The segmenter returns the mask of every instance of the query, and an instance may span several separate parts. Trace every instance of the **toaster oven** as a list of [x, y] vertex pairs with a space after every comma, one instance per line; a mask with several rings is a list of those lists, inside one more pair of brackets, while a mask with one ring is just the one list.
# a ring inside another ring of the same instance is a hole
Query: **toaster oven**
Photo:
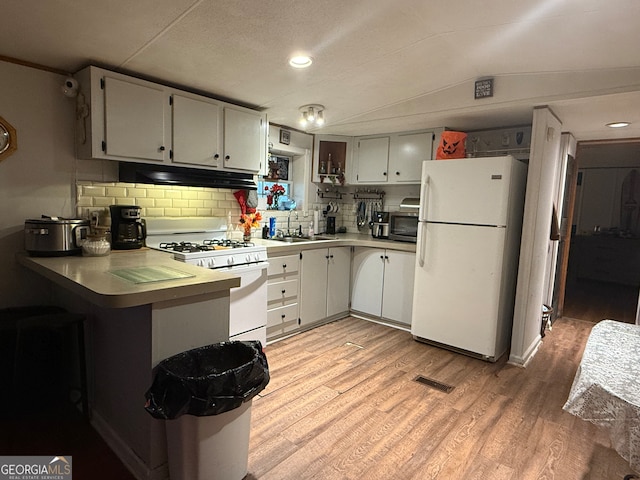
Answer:
[[390, 214], [389, 221], [389, 239], [393, 240], [417, 243], [418, 218], [418, 213], [410, 212], [395, 212]]

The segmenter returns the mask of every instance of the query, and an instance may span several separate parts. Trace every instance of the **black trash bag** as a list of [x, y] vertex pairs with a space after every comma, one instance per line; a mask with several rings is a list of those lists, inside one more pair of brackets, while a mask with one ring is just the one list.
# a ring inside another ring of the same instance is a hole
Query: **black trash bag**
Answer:
[[153, 383], [145, 395], [147, 400], [145, 410], [154, 417], [162, 419], [174, 419], [186, 414], [197, 416], [206, 416], [217, 415], [235, 409], [251, 399], [266, 387], [270, 379], [267, 360], [259, 341], [234, 341], [215, 344], [190, 350], [173, 356], [160, 362], [153, 370], [154, 378]]

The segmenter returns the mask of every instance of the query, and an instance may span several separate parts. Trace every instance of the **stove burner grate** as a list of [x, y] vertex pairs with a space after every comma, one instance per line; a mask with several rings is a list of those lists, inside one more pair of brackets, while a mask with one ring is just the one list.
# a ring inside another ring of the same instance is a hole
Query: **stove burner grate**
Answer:
[[225, 239], [204, 239], [203, 242], [203, 246], [213, 246], [213, 247], [217, 246], [229, 248], [236, 248], [251, 247], [256, 245], [252, 242], [246, 242], [237, 240]]
[[196, 243], [188, 242], [164, 242], [159, 244], [159, 248], [172, 251], [184, 253], [189, 253], [196, 252], [213, 250], [214, 248], [210, 245], [201, 245]]

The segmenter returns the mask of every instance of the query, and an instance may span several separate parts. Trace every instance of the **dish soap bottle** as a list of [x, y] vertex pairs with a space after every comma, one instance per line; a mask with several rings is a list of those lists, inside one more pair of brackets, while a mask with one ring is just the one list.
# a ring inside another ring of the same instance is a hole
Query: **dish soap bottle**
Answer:
[[264, 239], [268, 239], [269, 237], [269, 232], [270, 230], [268, 224], [265, 223], [262, 229], [262, 238]]

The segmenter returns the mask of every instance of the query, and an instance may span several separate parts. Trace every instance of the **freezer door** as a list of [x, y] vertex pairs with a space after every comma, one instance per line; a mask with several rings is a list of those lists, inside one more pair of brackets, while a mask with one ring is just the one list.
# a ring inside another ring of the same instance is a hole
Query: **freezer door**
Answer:
[[482, 225], [505, 225], [508, 213], [509, 187], [514, 159], [509, 156], [504, 157], [476, 158], [449, 160], [427, 161], [423, 162], [420, 216], [421, 220]]
[[424, 265], [416, 264], [414, 287], [412, 323], [412, 335], [491, 358], [502, 354], [506, 349], [506, 338], [510, 335], [503, 330], [510, 328], [505, 321], [504, 310], [501, 306], [501, 283], [503, 264], [503, 249], [506, 229], [493, 227], [475, 227], [459, 225], [420, 223], [417, 248], [422, 250]]

